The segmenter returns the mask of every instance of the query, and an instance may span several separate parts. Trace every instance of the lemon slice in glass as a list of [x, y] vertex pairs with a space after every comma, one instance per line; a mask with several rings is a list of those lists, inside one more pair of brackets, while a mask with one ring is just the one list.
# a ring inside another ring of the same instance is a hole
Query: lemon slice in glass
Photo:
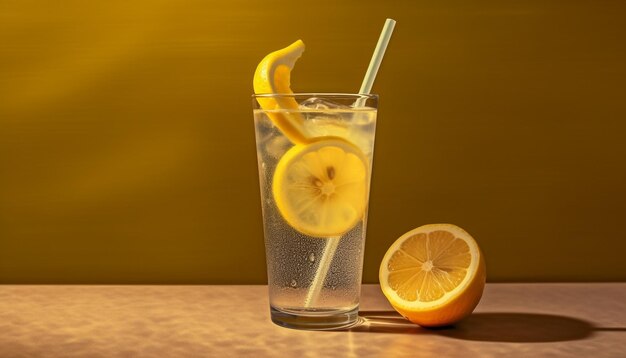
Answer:
[[274, 173], [272, 189], [276, 204], [283, 217], [294, 229], [309, 236], [326, 238], [340, 236], [354, 227], [363, 217], [367, 203], [368, 160], [357, 146], [339, 137], [312, 138], [309, 144], [298, 144], [288, 150], [278, 163]]

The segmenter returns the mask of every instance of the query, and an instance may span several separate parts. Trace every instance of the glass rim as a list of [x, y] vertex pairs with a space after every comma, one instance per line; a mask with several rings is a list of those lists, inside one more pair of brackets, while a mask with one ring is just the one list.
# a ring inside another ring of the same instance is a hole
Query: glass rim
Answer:
[[364, 94], [352, 93], [312, 92], [303, 92], [301, 93], [270, 93], [252, 94], [252, 98], [263, 98], [286, 97], [305, 97], [303, 96], [312, 97], [339, 97], [344, 98], [367, 99], [377, 99], [379, 94]]

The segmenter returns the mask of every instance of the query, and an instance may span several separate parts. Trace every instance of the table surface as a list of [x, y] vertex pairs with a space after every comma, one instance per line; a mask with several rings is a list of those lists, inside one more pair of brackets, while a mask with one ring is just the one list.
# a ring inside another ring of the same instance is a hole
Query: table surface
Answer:
[[270, 322], [266, 286], [122, 286], [0, 285], [0, 357], [235, 357], [244, 356], [265, 357], [386, 357], [455, 356], [502, 357], [564, 356], [626, 357], [626, 283], [563, 283], [559, 284], [488, 284], [481, 302], [472, 316], [451, 328], [429, 330], [409, 323], [393, 311], [376, 285], [363, 285], [361, 305], [361, 324], [349, 330], [313, 332], [288, 329], [277, 326]]

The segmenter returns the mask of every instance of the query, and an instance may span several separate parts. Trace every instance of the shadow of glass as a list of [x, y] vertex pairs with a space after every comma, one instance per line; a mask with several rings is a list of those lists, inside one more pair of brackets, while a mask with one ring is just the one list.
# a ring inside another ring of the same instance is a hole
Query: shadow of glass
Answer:
[[[589, 323], [579, 319], [563, 316], [543, 314], [502, 312], [498, 313], [476, 313], [453, 326], [436, 328], [424, 328], [411, 323], [396, 312], [390, 311], [361, 311], [359, 323], [348, 330], [355, 332], [395, 333], [414, 334], [430, 334], [465, 340], [493, 342], [524, 342], [522, 343], [568, 341], [585, 339], [590, 336], [596, 331], [605, 331], [607, 328], [595, 328]], [[611, 328], [610, 330], [623, 330], [623, 328]]]

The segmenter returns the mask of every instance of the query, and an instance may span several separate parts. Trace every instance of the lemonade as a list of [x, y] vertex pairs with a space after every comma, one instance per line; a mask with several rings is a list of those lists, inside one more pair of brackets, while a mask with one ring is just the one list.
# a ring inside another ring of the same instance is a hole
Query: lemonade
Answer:
[[[337, 94], [330, 95], [298, 94], [292, 95], [254, 96], [254, 115], [270, 298], [272, 320], [277, 324], [290, 327], [319, 329], [346, 326], [357, 320], [367, 216], [367, 208], [373, 157], [377, 96]], [[278, 127], [279, 120], [298, 121], [304, 139], [299, 143]], [[271, 97], [277, 102], [296, 101], [298, 108], [265, 110], [258, 105]]]
[[[373, 154], [377, 104], [377, 96], [368, 94], [381, 58], [378, 45], [359, 94], [294, 94], [291, 89], [291, 71], [305, 49], [304, 41], [298, 40], [288, 46], [270, 53], [263, 58], [256, 68], [253, 79], [253, 102], [268, 276], [271, 318], [274, 323], [285, 327], [307, 329], [330, 329], [349, 326], [357, 322], [369, 193]], [[390, 31], [383, 31], [381, 38], [388, 38]]]

